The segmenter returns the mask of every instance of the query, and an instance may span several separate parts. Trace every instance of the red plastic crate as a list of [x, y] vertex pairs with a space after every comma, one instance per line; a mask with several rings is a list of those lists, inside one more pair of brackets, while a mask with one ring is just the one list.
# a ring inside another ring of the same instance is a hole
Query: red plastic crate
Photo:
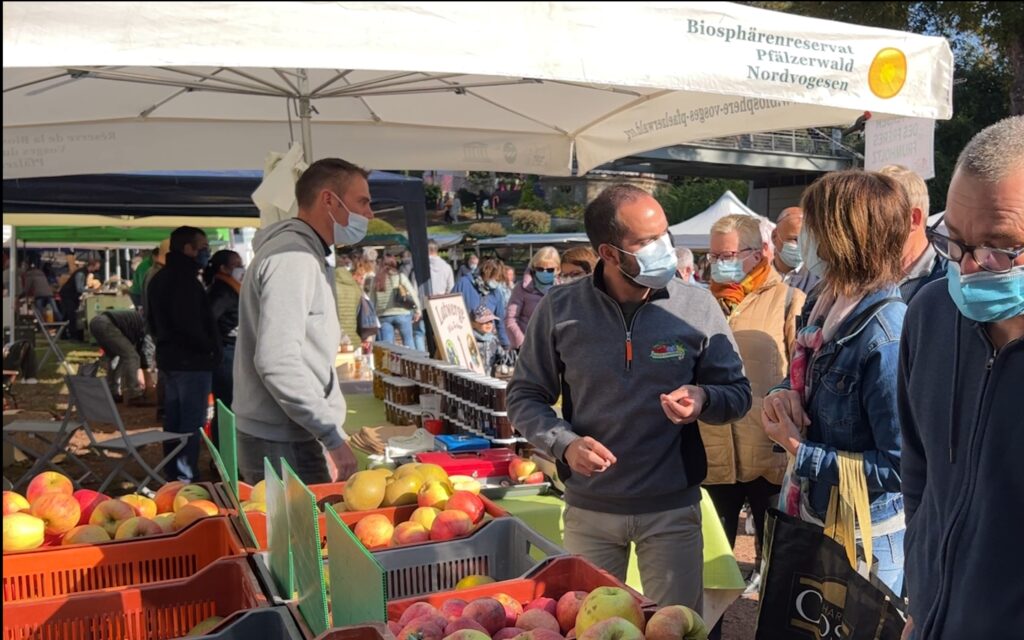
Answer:
[[566, 593], [573, 590], [588, 591], [604, 586], [621, 588], [632, 594], [645, 610], [652, 609], [656, 604], [580, 556], [559, 556], [551, 559], [526, 578], [503, 581], [457, 591], [449, 591], [389, 601], [387, 607], [388, 619], [397, 620], [408, 607], [417, 602], [426, 602], [438, 608], [448, 600], [457, 597], [467, 601], [502, 593], [509, 595], [525, 605], [539, 597], [548, 597], [556, 600]]
[[187, 578], [221, 558], [243, 554], [245, 550], [227, 517], [210, 517], [197, 521], [176, 535], [145, 538], [111, 544], [81, 545], [7, 555], [3, 559], [3, 599], [5, 611], [8, 604], [113, 588], [126, 587]]
[[238, 611], [269, 606], [245, 558], [229, 558], [212, 564], [186, 580], [108, 590], [39, 601], [3, 605], [3, 640], [160, 640], [181, 637], [202, 621], [214, 615], [226, 617]]
[[510, 476], [509, 469], [510, 462], [517, 456], [511, 451], [504, 448], [493, 448], [479, 451], [457, 453], [447, 452], [432, 452], [416, 454], [416, 458], [419, 462], [435, 464], [442, 467], [449, 475], [464, 475], [474, 477]]

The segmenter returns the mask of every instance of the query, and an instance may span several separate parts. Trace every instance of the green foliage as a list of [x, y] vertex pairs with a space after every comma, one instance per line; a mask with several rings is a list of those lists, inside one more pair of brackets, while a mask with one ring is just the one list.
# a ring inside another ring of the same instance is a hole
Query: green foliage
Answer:
[[730, 190], [742, 201], [746, 200], [748, 189], [748, 183], [741, 180], [709, 179], [702, 178], [688, 178], [679, 184], [659, 187], [654, 196], [664, 209], [670, 224], [676, 224], [686, 220], [703, 211], [716, 201], [725, 191]]
[[436, 184], [426, 184], [424, 186], [426, 205], [429, 211], [436, 208], [441, 197], [441, 187]]
[[584, 216], [585, 207], [581, 204], [574, 203], [564, 205], [556, 206], [550, 210], [553, 218], [562, 218], [573, 219], [582, 221]]
[[477, 238], [486, 238], [503, 237], [508, 234], [505, 229], [500, 223], [477, 223], [470, 225], [466, 231], [467, 235]]
[[511, 211], [511, 214], [514, 230], [523, 233], [549, 233], [551, 226], [551, 216], [541, 211], [525, 209], [516, 209]]
[[535, 194], [534, 190], [536, 182], [534, 176], [527, 176], [522, 186], [521, 196], [517, 207], [521, 209], [544, 210], [546, 206], [543, 200]]
[[375, 219], [370, 220], [367, 230], [367, 235], [379, 235], [396, 234], [400, 232], [392, 225], [384, 220], [375, 218]]

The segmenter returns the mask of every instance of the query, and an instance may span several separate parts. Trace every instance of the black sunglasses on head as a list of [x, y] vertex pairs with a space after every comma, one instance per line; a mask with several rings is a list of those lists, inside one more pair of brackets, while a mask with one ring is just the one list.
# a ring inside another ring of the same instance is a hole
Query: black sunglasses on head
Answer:
[[535, 267], [533, 270], [536, 272], [540, 272], [553, 273], [558, 269], [554, 268], [545, 268]]

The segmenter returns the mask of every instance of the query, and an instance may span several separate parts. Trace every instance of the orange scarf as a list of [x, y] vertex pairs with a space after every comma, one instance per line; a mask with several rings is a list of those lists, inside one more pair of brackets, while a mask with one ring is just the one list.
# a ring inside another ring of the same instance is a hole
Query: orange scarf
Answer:
[[215, 279], [225, 283], [229, 286], [234, 290], [236, 294], [240, 294], [240, 283], [232, 277], [219, 272], [215, 275]]
[[723, 284], [712, 281], [710, 285], [710, 291], [720, 303], [727, 314], [731, 314], [734, 309], [743, 301], [748, 294], [762, 287], [770, 276], [771, 268], [767, 259], [763, 261], [753, 268], [741, 282]]

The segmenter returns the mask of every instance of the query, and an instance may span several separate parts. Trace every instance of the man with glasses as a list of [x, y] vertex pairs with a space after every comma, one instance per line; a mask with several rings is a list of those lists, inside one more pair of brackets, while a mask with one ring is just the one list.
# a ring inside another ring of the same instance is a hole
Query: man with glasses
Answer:
[[1020, 516], [1024, 511], [1024, 416], [1020, 398], [1024, 388], [1024, 116], [1014, 116], [977, 133], [960, 155], [948, 192], [945, 221], [949, 236], [928, 230], [933, 248], [949, 261], [947, 279], [927, 285], [917, 294], [906, 315], [901, 349], [898, 396], [903, 442], [901, 471], [907, 522], [905, 567], [911, 619], [904, 637], [916, 640], [1009, 637], [1024, 627], [1024, 582], [1016, 565], [1006, 565], [1005, 550], [1020, 546]]
[[898, 182], [906, 191], [911, 208], [910, 213], [910, 232], [904, 245], [903, 256], [903, 270], [904, 276], [899, 286], [904, 302], [909, 304], [915, 295], [928, 283], [946, 277], [947, 261], [932, 247], [926, 234], [930, 203], [926, 183], [917, 173], [901, 165], [888, 165], [878, 170], [881, 174], [889, 176]]
[[[564, 544], [571, 552], [580, 554], [625, 581], [630, 549], [635, 544], [645, 594], [662, 605], [682, 604], [700, 610], [702, 598], [701, 484], [708, 467], [696, 420], [721, 425], [746, 414], [751, 405], [751, 391], [726, 320], [709, 292], [682, 284], [676, 277], [677, 261], [663, 208], [649, 193], [629, 185], [615, 185], [602, 192], [584, 211], [587, 235], [601, 258], [592, 277], [554, 288], [542, 299], [531, 320], [509, 390], [509, 413], [517, 429], [534, 445], [558, 461], [559, 474], [565, 483]], [[562, 397], [561, 418], [551, 407]]]

